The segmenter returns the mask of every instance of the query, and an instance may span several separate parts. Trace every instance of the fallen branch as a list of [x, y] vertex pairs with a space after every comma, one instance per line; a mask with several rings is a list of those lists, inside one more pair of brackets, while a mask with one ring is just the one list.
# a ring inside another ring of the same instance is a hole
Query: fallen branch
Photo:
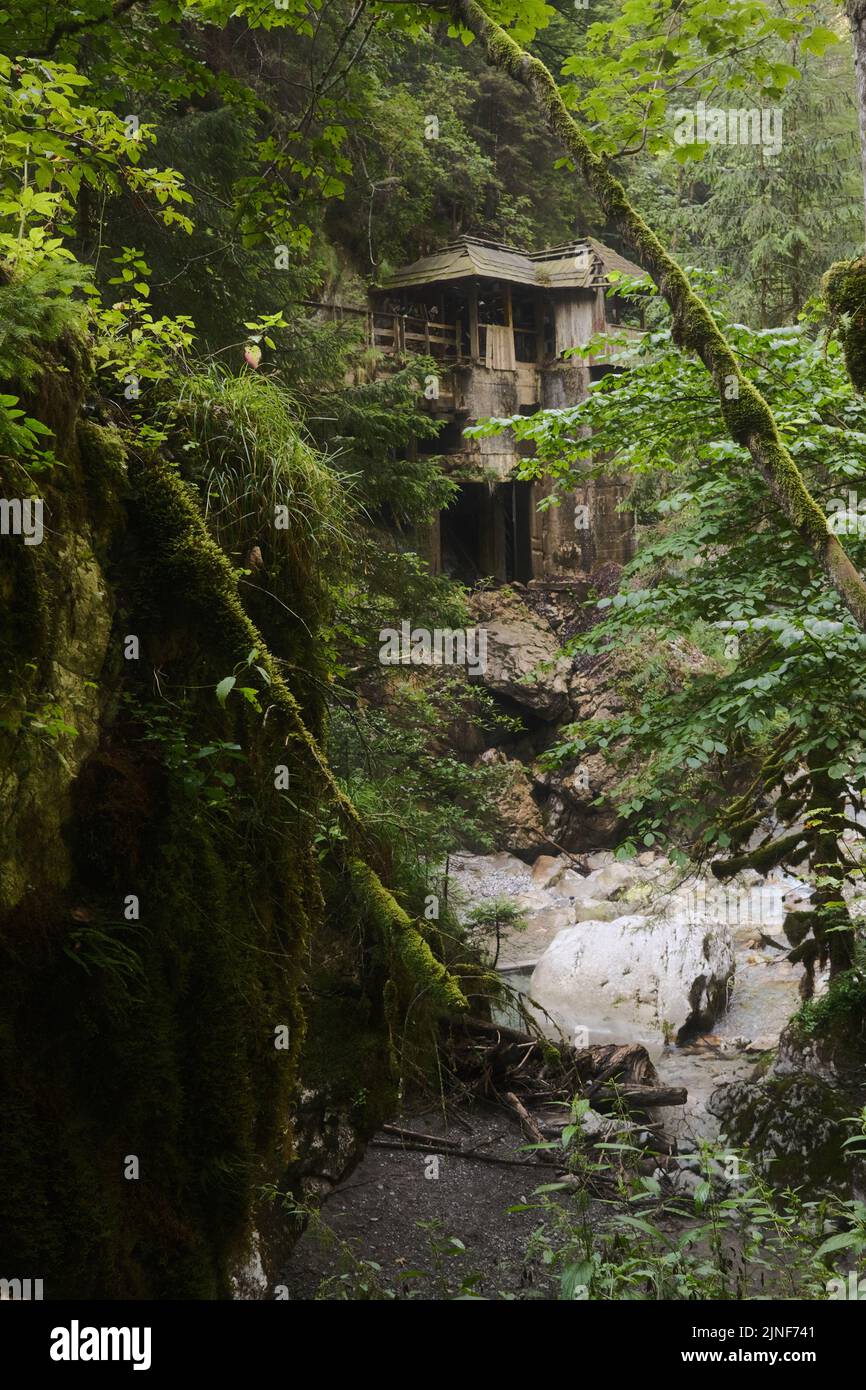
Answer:
[[639, 1044], [625, 1044], [627, 1045], [590, 1048], [578, 1055], [576, 1062], [579, 1070], [584, 1071], [588, 1061], [595, 1073], [585, 1092], [586, 1097], [591, 1099], [602, 1087], [614, 1077], [624, 1074], [624, 1083], [629, 1084], [651, 1084], [657, 1080], [655, 1069], [645, 1048]]
[[420, 1132], [409, 1130], [393, 1124], [383, 1124], [382, 1128], [383, 1132], [404, 1140], [421, 1144], [433, 1145], [456, 1150], [461, 1150], [461, 1143], [456, 1140], [451, 1140], [443, 1136], [434, 1136]]
[[413, 1142], [402, 1142], [374, 1138], [370, 1142], [371, 1146], [393, 1150], [418, 1151], [426, 1154], [439, 1153], [444, 1156], [496, 1165], [525, 1168], [538, 1166], [532, 1159], [520, 1160], [508, 1159], [482, 1153], [472, 1149], [463, 1150], [446, 1147], [439, 1141], [435, 1144], [426, 1145]]
[[480, 1032], [498, 1041], [522, 1045], [527, 1044], [537, 1045], [541, 1039], [530, 1034], [502, 1024], [474, 1017], [461, 1017], [455, 1020], [455, 1024], [460, 1030], [468, 1032]]
[[627, 1086], [616, 1088], [615, 1094], [629, 1109], [640, 1109], [686, 1105], [688, 1095], [687, 1089], [679, 1087], [662, 1088]]
[[503, 1099], [515, 1113], [526, 1135], [535, 1144], [547, 1145], [547, 1140], [532, 1117], [518, 1098], [513, 1092], [506, 1092]]

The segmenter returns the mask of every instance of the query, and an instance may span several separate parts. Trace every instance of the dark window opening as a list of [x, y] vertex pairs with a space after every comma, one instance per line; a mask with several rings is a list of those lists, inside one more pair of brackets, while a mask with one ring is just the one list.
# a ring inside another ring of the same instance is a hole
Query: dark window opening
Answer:
[[631, 299], [616, 295], [609, 295], [607, 299], [608, 309], [608, 321], [612, 324], [632, 327], [636, 329], [644, 329], [644, 305]]
[[515, 482], [503, 484], [500, 490], [503, 504], [505, 538], [505, 577], [507, 582], [528, 583], [532, 578], [531, 526], [532, 512], [532, 484]]
[[611, 364], [590, 364], [589, 371], [590, 382], [596, 382], [601, 381], [605, 376], [620, 374], [623, 369]]
[[484, 325], [505, 326], [507, 322], [507, 310], [505, 296], [497, 281], [484, 286], [479, 295], [478, 305], [480, 322]]
[[536, 314], [536, 304], [534, 298], [523, 297], [515, 293], [512, 306], [515, 341], [515, 357], [518, 362], [536, 363], [538, 356], [538, 336]]
[[465, 292], [459, 291], [446, 291], [445, 298], [445, 311], [447, 322], [455, 325], [455, 339], [457, 346], [457, 356], [465, 358], [471, 355], [470, 312], [470, 304], [469, 295]]
[[463, 431], [466, 425], [465, 416], [463, 420], [447, 421], [443, 424], [436, 436], [418, 440], [418, 454], [422, 456], [434, 456], [458, 453], [466, 449], [467, 445], [463, 437]]
[[487, 495], [486, 484], [466, 484], [461, 486], [454, 500], [441, 514], [441, 532], [442, 568], [445, 574], [465, 584], [476, 584], [485, 572], [483, 565], [482, 494]]
[[551, 306], [545, 302], [542, 328], [545, 360], [550, 360], [555, 358], [557, 354], [555, 318]]

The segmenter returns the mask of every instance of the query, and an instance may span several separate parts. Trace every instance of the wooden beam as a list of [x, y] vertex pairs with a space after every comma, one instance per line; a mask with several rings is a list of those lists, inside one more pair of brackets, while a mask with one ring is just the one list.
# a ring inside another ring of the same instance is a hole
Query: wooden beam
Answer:
[[480, 356], [480, 347], [478, 289], [477, 281], [473, 281], [470, 289], [469, 300], [470, 348], [470, 356], [473, 362], [477, 362]]
[[544, 328], [545, 309], [546, 305], [543, 292], [539, 291], [535, 293], [535, 319], [537, 339], [537, 364], [542, 367], [546, 359]]

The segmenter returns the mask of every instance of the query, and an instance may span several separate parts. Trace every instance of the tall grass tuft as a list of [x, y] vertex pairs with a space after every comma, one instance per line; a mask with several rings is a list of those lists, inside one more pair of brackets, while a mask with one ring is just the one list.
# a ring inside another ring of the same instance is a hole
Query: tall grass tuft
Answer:
[[[318, 574], [325, 555], [335, 558], [346, 551], [348, 540], [348, 503], [339, 479], [304, 438], [293, 399], [275, 380], [248, 373], [234, 376], [215, 366], [184, 381], [175, 408], [198, 446], [199, 478], [207, 521], [220, 545], [233, 557], [243, 561], [255, 545], [262, 546], [269, 568], [287, 568], [297, 583]], [[278, 507], [288, 508], [288, 528], [277, 529]]]

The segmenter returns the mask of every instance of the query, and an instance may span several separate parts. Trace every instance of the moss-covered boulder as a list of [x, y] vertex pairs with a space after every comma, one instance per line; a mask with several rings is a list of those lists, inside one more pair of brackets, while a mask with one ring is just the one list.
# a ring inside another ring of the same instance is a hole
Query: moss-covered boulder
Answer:
[[830, 1082], [804, 1071], [781, 1075], [772, 1073], [760, 1080], [744, 1080], [724, 1086], [712, 1095], [709, 1109], [719, 1118], [728, 1141], [746, 1148], [757, 1169], [778, 1189], [797, 1188], [814, 1197], [829, 1192], [850, 1197], [853, 1187], [864, 1178], [863, 1168], [842, 1145], [851, 1134], [851, 1125], [844, 1122], [852, 1114], [850, 1101]]
[[823, 999], [804, 1006], [782, 1035], [776, 1055], [758, 1066], [751, 1078], [724, 1085], [713, 1093], [708, 1108], [721, 1122], [726, 1137], [735, 1144], [747, 1147], [752, 1161], [776, 1188], [797, 1187], [810, 1197], [831, 1193], [847, 1197], [862, 1189], [866, 1180], [866, 1164], [854, 1147], [845, 1145], [855, 1132], [853, 1121], [866, 1103], [861, 1012], [857, 1018], [851, 1016], [844, 998], [838, 1006], [834, 1002], [835, 985]]

